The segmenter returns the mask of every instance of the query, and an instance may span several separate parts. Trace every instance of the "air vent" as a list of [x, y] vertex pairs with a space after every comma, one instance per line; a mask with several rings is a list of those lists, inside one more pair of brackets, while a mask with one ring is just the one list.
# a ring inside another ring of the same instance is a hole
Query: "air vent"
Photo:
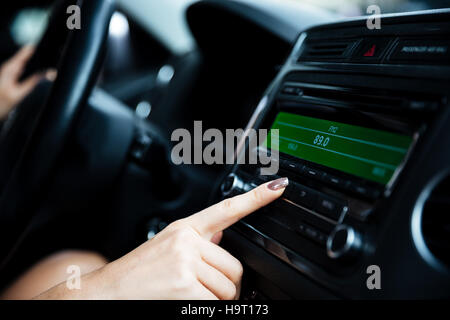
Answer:
[[434, 189], [425, 203], [423, 209], [421, 226], [422, 224], [422, 234], [427, 247], [436, 258], [445, 265], [450, 268], [450, 175]]
[[[330, 106], [347, 107], [357, 106], [380, 110], [384, 109], [392, 111], [403, 112], [406, 110], [423, 113], [435, 111], [439, 107], [442, 97], [431, 95], [418, 94], [383, 90], [372, 90], [356, 88], [334, 87], [334, 86], [286, 81], [282, 87], [280, 94], [280, 99], [285, 100], [292, 100], [302, 102], [312, 102]], [[293, 73], [286, 79], [291, 80], [295, 80]], [[306, 75], [303, 72], [302, 76]]]
[[305, 48], [298, 61], [317, 61], [330, 60], [339, 61], [344, 59], [348, 57], [351, 52], [356, 45], [358, 41], [356, 40], [347, 40], [343, 41], [307, 41], [305, 44]]

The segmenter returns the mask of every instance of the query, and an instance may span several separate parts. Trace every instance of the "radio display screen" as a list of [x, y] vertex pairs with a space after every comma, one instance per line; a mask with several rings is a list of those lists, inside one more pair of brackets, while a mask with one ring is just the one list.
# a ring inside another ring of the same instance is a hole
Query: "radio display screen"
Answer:
[[271, 129], [279, 129], [279, 142], [270, 142], [270, 138], [265, 141], [265, 147], [269, 147], [283, 153], [344, 172], [385, 185], [390, 181], [398, 167], [402, 164], [413, 141], [412, 137], [404, 135], [352, 125], [298, 115], [284, 112], [279, 112]]

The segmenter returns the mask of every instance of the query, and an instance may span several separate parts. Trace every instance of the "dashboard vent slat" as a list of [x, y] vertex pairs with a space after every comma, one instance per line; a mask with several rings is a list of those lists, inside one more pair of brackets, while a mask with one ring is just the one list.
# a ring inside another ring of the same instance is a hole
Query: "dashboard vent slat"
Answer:
[[306, 42], [304, 51], [300, 56], [299, 61], [330, 60], [340, 60], [346, 58], [355, 46], [358, 40], [342, 40], [344, 41], [318, 42], [312, 41]]

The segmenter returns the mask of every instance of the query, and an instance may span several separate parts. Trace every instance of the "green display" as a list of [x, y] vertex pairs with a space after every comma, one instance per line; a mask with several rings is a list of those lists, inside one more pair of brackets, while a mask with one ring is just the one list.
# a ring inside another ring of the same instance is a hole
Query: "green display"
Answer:
[[296, 157], [302, 159], [339, 170], [360, 177], [386, 185], [391, 179], [398, 166], [402, 163], [412, 143], [412, 138], [408, 136], [346, 124], [281, 112], [277, 117], [271, 129], [279, 129], [279, 143], [271, 142], [270, 139], [265, 141], [265, 146]]

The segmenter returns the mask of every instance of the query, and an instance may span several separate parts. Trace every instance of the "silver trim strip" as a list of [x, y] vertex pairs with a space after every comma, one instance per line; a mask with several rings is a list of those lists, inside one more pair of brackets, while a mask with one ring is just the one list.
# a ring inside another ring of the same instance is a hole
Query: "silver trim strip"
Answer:
[[342, 223], [348, 211], [348, 207], [344, 207], [344, 208], [338, 221], [333, 220], [314, 211], [298, 204], [288, 199], [284, 198], [282, 198], [282, 200], [303, 210], [315, 216], [332, 224], [337, 225]]
[[[345, 283], [346, 279], [343, 277], [336, 277], [329, 273], [324, 271], [311, 261], [283, 245], [276, 240], [265, 234], [243, 221], [239, 222], [252, 232], [245, 232], [244, 237], [250, 238], [250, 240], [262, 247], [266, 251], [275, 256], [297, 270], [314, 279], [320, 283], [325, 284], [331, 289], [337, 290]], [[242, 231], [236, 230], [235, 231], [242, 235]]]
[[399, 177], [404, 168], [409, 161], [420, 137], [420, 136], [419, 132], [416, 132], [413, 137], [413, 141], [407, 153], [402, 162], [397, 168], [394, 173], [389, 182], [386, 186], [385, 191], [385, 196], [387, 197], [391, 195], [392, 189]]

